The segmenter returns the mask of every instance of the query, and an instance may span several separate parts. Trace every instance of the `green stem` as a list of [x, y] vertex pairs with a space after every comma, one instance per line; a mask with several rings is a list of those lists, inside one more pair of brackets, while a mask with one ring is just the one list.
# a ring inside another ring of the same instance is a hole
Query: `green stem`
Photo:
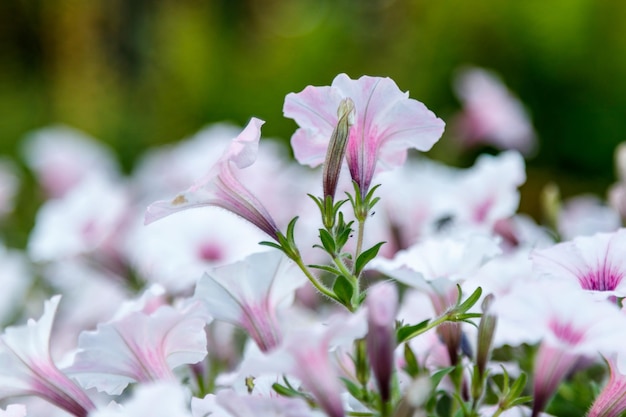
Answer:
[[364, 232], [365, 218], [361, 217], [362, 216], [357, 216], [358, 218], [358, 224], [357, 241], [355, 254], [354, 259], [355, 264], [354, 262], [353, 269], [356, 265], [356, 261], [361, 253], [362, 249], [364, 234]]
[[345, 265], [342, 260], [338, 257], [333, 255], [332, 258], [339, 271], [347, 278], [351, 279], [354, 282], [358, 281], [357, 280], [352, 273]]
[[389, 417], [391, 414], [391, 406], [390, 401], [385, 401], [387, 402], [383, 402], [381, 406], [381, 417]]
[[407, 341], [424, 333], [436, 327], [441, 324], [447, 322], [450, 318], [450, 313], [446, 313], [429, 322], [425, 327], [420, 329], [416, 332], [405, 339], [404, 341]]
[[349, 280], [352, 286], [353, 290], [352, 297], [350, 301], [351, 305], [350, 307], [346, 306], [352, 311], [359, 305], [360, 291], [358, 282], [358, 278], [348, 269], [340, 258], [334, 255], [332, 255], [333, 262], [344, 277], [345, 277]]
[[318, 280], [309, 270], [304, 264], [300, 257], [295, 257], [297, 258], [292, 258], [302, 271], [305, 275], [318, 291], [330, 298], [336, 301], [339, 301], [333, 292], [327, 288], [320, 282]]

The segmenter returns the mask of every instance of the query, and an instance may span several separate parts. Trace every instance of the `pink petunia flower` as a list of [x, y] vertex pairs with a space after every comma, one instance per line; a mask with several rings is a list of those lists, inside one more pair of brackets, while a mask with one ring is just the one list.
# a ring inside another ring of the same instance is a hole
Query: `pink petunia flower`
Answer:
[[226, 321], [243, 328], [256, 343], [262, 351], [268, 351], [276, 347], [280, 342], [282, 337], [276, 314], [281, 305], [288, 305], [293, 299], [295, 290], [306, 282], [306, 278], [293, 262], [277, 250], [253, 254], [241, 261], [215, 268], [201, 278], [196, 287], [195, 297], [204, 303], [208, 311], [215, 319]]
[[79, 339], [79, 349], [74, 364], [66, 370], [87, 388], [95, 387], [99, 390], [115, 395], [120, 394], [130, 382], [172, 381], [176, 380], [173, 369], [181, 365], [197, 363], [207, 355], [205, 330], [206, 318], [198, 302], [188, 306], [180, 311], [166, 305], [149, 314], [139, 311], [131, 313], [124, 317], [98, 326], [97, 331], [83, 332]]
[[613, 305], [603, 300], [599, 300], [570, 283], [552, 280], [534, 280], [522, 285], [517, 285], [507, 294], [495, 300], [491, 310], [498, 316], [499, 323], [495, 338], [494, 346], [541, 343], [534, 364], [533, 415], [542, 411], [562, 380], [566, 377], [583, 358], [596, 358], [600, 355], [609, 356], [619, 352], [623, 344], [622, 335], [614, 330], [626, 327], [626, 317]]
[[248, 167], [255, 161], [261, 134], [260, 128], [265, 122], [256, 118], [252, 118], [244, 130], [232, 142], [218, 161], [206, 176], [188, 189], [180, 193], [172, 199], [154, 202], [148, 208], [145, 215], [145, 223], [147, 224], [174, 213], [191, 208], [207, 206], [215, 206], [223, 208], [249, 221], [277, 241], [279, 230], [266, 208], [238, 179], [233, 168], [233, 163], [239, 170]]
[[115, 403], [111, 403], [106, 407], [90, 413], [88, 417], [135, 417], [139, 416], [162, 417], [193, 417], [189, 410], [190, 396], [186, 388], [174, 382], [170, 381], [167, 382], [161, 381], [159, 382], [139, 385], [131, 398], [121, 405]]
[[562, 240], [568, 240], [573, 239], [579, 236], [590, 236], [597, 233], [606, 233], [615, 231], [619, 229], [622, 224], [619, 212], [612, 207], [608, 206], [600, 199], [593, 195], [579, 195], [565, 201], [558, 215], [557, 224], [558, 231]]
[[53, 297], [45, 303], [44, 312], [39, 321], [30, 319], [26, 325], [7, 328], [1, 337], [0, 350], [0, 398], [5, 398], [13, 396], [35, 395], [78, 417], [85, 417], [87, 413], [95, 408], [94, 404], [81, 388], [68, 378], [55, 364], [50, 355], [49, 340], [57, 308], [61, 297], [57, 295]]
[[35, 226], [29, 238], [28, 251], [31, 257], [37, 261], [55, 261], [88, 254], [99, 253], [115, 253], [117, 234], [121, 229], [129, 207], [129, 197], [123, 185], [97, 175], [92, 175], [84, 179], [61, 197], [56, 199], [48, 200], [38, 211]]
[[212, 416], [218, 417], [321, 417], [322, 413], [311, 410], [303, 399], [298, 398], [274, 397], [262, 397], [238, 393], [232, 390], [223, 390], [215, 394], [209, 394], [204, 399], [192, 398], [192, 413], [194, 417]]
[[20, 404], [12, 404], [7, 406], [6, 410], [4, 410], [0, 409], [0, 417], [24, 417], [27, 415], [26, 412], [26, 408], [24, 405]]
[[578, 237], [571, 241], [561, 243], [545, 249], [535, 251], [531, 253], [534, 271], [551, 278], [567, 280], [578, 284], [582, 289], [606, 296], [626, 296], [626, 261], [623, 254], [626, 249], [626, 229], [622, 229], [613, 233], [602, 233], [589, 237]]
[[587, 415], [589, 417], [619, 417], [626, 409], [626, 375], [619, 368], [615, 357], [607, 359], [609, 370], [609, 379], [607, 383], [595, 400], [590, 410]]
[[440, 137], [444, 128], [444, 122], [438, 118], [420, 102], [409, 98], [407, 93], [401, 92], [393, 80], [387, 78], [363, 76], [357, 80], [352, 80], [345, 74], [339, 74], [333, 81], [331, 86], [321, 87], [309, 86], [299, 93], [290, 93], [286, 97], [283, 109], [284, 115], [295, 120], [300, 127], [293, 136], [291, 142], [296, 158], [300, 163], [315, 166], [321, 164], [324, 160], [331, 135], [338, 121], [337, 111], [341, 101], [348, 97], [354, 102], [355, 110], [354, 124], [350, 128], [346, 152], [346, 158], [352, 179], [359, 185], [362, 195], [366, 195], [376, 171], [388, 169], [401, 165], [405, 161], [408, 147], [424, 151], [429, 150]]
[[109, 179], [113, 179], [119, 176], [119, 168], [114, 154], [111, 149], [85, 133], [68, 126], [56, 125], [40, 129], [29, 133], [22, 144], [22, 152], [27, 165], [33, 171], [44, 190], [50, 197], [57, 198], [64, 195], [85, 179], [93, 175]]
[[462, 137], [464, 144], [468, 146], [479, 143], [484, 143], [492, 145], [500, 149], [515, 149], [525, 154], [530, 154], [537, 147], [537, 142], [533, 128], [527, 113], [522, 104], [506, 87], [494, 73], [480, 68], [468, 68], [460, 72], [455, 82], [455, 90], [463, 105], [463, 112], [459, 119], [457, 128]]

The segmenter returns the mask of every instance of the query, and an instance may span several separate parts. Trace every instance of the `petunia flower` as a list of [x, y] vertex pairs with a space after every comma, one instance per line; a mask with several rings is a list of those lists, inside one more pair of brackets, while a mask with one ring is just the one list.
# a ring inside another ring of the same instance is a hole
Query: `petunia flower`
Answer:
[[145, 223], [147, 224], [174, 213], [191, 208], [207, 206], [215, 206], [223, 208], [249, 221], [274, 239], [278, 241], [279, 230], [270, 214], [260, 201], [240, 182], [235, 173], [233, 165], [240, 169], [248, 167], [255, 161], [261, 134], [260, 129], [265, 122], [256, 118], [252, 118], [246, 127], [232, 142], [218, 161], [206, 176], [188, 189], [176, 195], [173, 199], [154, 202], [148, 208], [145, 215]]
[[191, 292], [199, 277], [209, 268], [234, 262], [262, 249], [258, 242], [267, 239], [265, 234], [251, 223], [246, 222], [224, 210], [213, 210], [209, 217], [203, 210], [191, 210], [183, 215], [167, 217], [147, 227], [138, 222], [133, 226], [126, 242], [125, 249], [131, 263], [145, 280], [162, 284], [171, 294]]
[[623, 414], [626, 409], [626, 376], [619, 368], [615, 356], [607, 359], [609, 370], [609, 380], [594, 401], [586, 417], [617, 417]]
[[[500, 253], [500, 249], [492, 238], [479, 234], [474, 234], [462, 237], [443, 237], [431, 238], [421, 243], [412, 246], [406, 250], [398, 252], [393, 260], [376, 259], [367, 267], [383, 273], [409, 286], [420, 290], [427, 294], [437, 315], [443, 314], [457, 301], [458, 295], [457, 284], [461, 284], [475, 273], [490, 258]], [[462, 337], [460, 323], [444, 323], [438, 327], [438, 331], [447, 346], [451, 363], [456, 365]], [[477, 287], [470, 285], [472, 291]]]
[[463, 105], [463, 112], [459, 118], [457, 128], [465, 145], [468, 146], [480, 143], [490, 144], [500, 149], [515, 149], [527, 155], [533, 152], [537, 145], [536, 137], [531, 123], [527, 113], [519, 99], [514, 96], [494, 73], [480, 68], [466, 68], [458, 74], [454, 85], [456, 93]]
[[229, 322], [244, 329], [263, 351], [271, 350], [279, 344], [282, 338], [277, 319], [277, 311], [281, 305], [288, 305], [293, 299], [295, 290], [306, 282], [306, 278], [297, 267], [280, 252], [272, 251], [253, 254], [241, 261], [215, 268], [204, 275], [198, 283], [194, 297], [202, 301], [213, 318]]
[[53, 322], [60, 299], [58, 295], [53, 297], [45, 303], [44, 312], [38, 322], [30, 318], [26, 325], [7, 328], [1, 337], [0, 350], [0, 398], [7, 398], [12, 396], [35, 395], [78, 417], [85, 417], [87, 413], [95, 408], [94, 404], [81, 388], [72, 381], [56, 366], [51, 357], [49, 343]]
[[457, 293], [456, 283], [461, 283], [475, 274], [487, 261], [501, 252], [495, 240], [488, 236], [480, 234], [471, 234], [467, 236], [445, 237], [433, 237], [412, 246], [405, 250], [398, 252], [392, 260], [377, 258], [367, 267], [383, 273], [409, 286], [420, 290], [427, 294], [430, 298], [436, 314], [442, 314], [456, 301]]
[[301, 386], [310, 393], [319, 407], [330, 417], [341, 417], [345, 415], [342, 394], [345, 390], [340, 381], [339, 369], [334, 360], [335, 353], [340, 350], [351, 349], [355, 340], [364, 337], [367, 331], [366, 312], [363, 307], [354, 314], [341, 313], [330, 317], [323, 322], [299, 315], [295, 308], [281, 344], [270, 352], [260, 352], [253, 343], [248, 345], [239, 369], [221, 382], [227, 385], [232, 385], [234, 381], [240, 381], [245, 377], [252, 376], [256, 378], [270, 376], [280, 378], [280, 374], [285, 374], [295, 386]]
[[26, 408], [24, 405], [20, 404], [12, 404], [7, 406], [5, 410], [0, 409], [0, 417], [24, 417], [27, 415], [26, 412]]
[[606, 233], [613, 232], [619, 229], [622, 223], [619, 213], [613, 208], [607, 205], [600, 199], [593, 195], [580, 195], [575, 197], [567, 199], [563, 203], [557, 219], [557, 229], [562, 240], [570, 240], [580, 236], [591, 236], [597, 233]]
[[342, 100], [349, 98], [354, 104], [355, 113], [354, 122], [350, 128], [346, 152], [346, 158], [352, 179], [359, 185], [362, 196], [366, 195], [376, 171], [388, 169], [401, 165], [405, 161], [408, 147], [424, 151], [429, 150], [440, 137], [444, 128], [444, 122], [438, 118], [420, 102], [409, 98], [407, 93], [403, 93], [390, 78], [363, 76], [357, 80], [352, 80], [345, 74], [339, 74], [333, 81], [331, 86], [321, 87], [309, 86], [299, 93], [291, 93], [286, 96], [283, 110], [285, 117], [294, 119], [300, 127], [293, 136], [291, 142], [296, 158], [300, 163], [315, 166], [323, 163], [332, 133], [338, 121], [337, 111]]
[[120, 319], [99, 325], [95, 331], [83, 332], [79, 338], [79, 349], [73, 365], [66, 370], [86, 388], [94, 387], [109, 394], [116, 395], [121, 393], [130, 382], [176, 381], [173, 369], [181, 365], [197, 363], [207, 355], [205, 330], [206, 318], [198, 302], [184, 308], [180, 311], [166, 305], [149, 314], [139, 311], [131, 313]]
[[482, 155], [478, 158], [474, 166], [464, 171], [455, 183], [455, 188], [452, 192], [454, 197], [449, 201], [453, 204], [450, 208], [451, 213], [456, 221], [462, 224], [484, 225], [493, 227], [498, 220], [509, 218], [518, 210], [520, 195], [518, 189], [526, 180], [525, 165], [523, 157], [517, 151], [507, 151], [496, 156]]
[[168, 382], [161, 381], [159, 382], [139, 385], [131, 398], [126, 402], [121, 405], [113, 403], [106, 407], [90, 413], [88, 417], [135, 417], [139, 416], [162, 417], [192, 417], [192, 413], [188, 410], [190, 401], [189, 394], [185, 388], [175, 382], [170, 381]]
[[626, 261], [623, 254], [626, 249], [626, 229], [622, 229], [613, 233], [602, 233], [587, 237], [578, 237], [571, 241], [561, 243], [548, 248], [532, 252], [530, 256], [533, 262], [533, 269], [538, 273], [554, 279], [561, 279], [577, 283], [582, 289], [605, 296], [626, 296]]
[[123, 224], [129, 205], [129, 200], [126, 189], [120, 184], [98, 175], [92, 175], [83, 180], [68, 191], [60, 198], [49, 200], [38, 210], [35, 226], [29, 238], [28, 251], [31, 257], [37, 261], [54, 261], [113, 249], [116, 236]]
[[543, 410], [560, 383], [574, 368], [582, 358], [597, 358], [601, 354], [608, 357], [622, 350], [623, 341], [622, 335], [614, 330], [626, 327], [626, 317], [613, 305], [603, 300], [598, 300], [592, 295], [579, 289], [575, 284], [552, 280], [534, 280], [522, 285], [517, 285], [507, 294], [495, 300], [491, 310], [498, 317], [499, 325], [496, 332], [494, 345], [499, 346], [506, 344], [514, 346], [524, 343], [533, 344], [540, 343], [534, 366], [533, 415]]
[[298, 398], [274, 397], [262, 397], [238, 393], [232, 390], [223, 390], [215, 394], [209, 394], [204, 399], [192, 398], [192, 413], [194, 417], [212, 416], [218, 417], [321, 417], [322, 413], [311, 410], [303, 399]]
[[63, 196], [77, 185], [94, 174], [99, 177], [113, 179], [119, 177], [119, 167], [112, 149], [83, 132], [65, 125], [54, 125], [31, 132], [27, 135], [22, 144], [22, 154], [27, 165], [34, 173], [38, 181], [48, 196], [58, 198]]

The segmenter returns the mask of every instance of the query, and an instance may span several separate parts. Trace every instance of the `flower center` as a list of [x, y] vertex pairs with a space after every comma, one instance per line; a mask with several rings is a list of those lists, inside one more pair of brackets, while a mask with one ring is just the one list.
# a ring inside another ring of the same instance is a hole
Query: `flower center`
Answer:
[[586, 290], [601, 291], [613, 291], [619, 284], [623, 278], [623, 274], [610, 268], [605, 267], [595, 271], [591, 271], [583, 275], [579, 280], [582, 288]]
[[212, 242], [205, 242], [207, 243], [202, 243], [198, 249], [198, 254], [199, 258], [205, 261], [210, 262], [215, 262], [224, 259], [224, 252], [222, 248], [218, 245]]
[[571, 345], [575, 345], [581, 342], [584, 338], [584, 332], [580, 332], [579, 330], [574, 328], [570, 323], [564, 323], [554, 320], [549, 323], [549, 327], [557, 339], [566, 344]]

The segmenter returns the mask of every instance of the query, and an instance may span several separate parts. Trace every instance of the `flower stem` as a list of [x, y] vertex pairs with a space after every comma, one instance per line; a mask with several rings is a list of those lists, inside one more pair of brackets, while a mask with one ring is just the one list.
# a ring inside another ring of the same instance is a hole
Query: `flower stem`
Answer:
[[356, 268], [356, 261], [361, 253], [362, 249], [364, 234], [365, 218], [359, 216], [358, 219], [358, 225], [357, 238], [356, 249], [354, 257], [355, 264], [354, 262], [353, 268]]
[[333, 292], [324, 286], [309, 270], [304, 264], [301, 257], [295, 257], [291, 259], [299, 266], [299, 267], [305, 275], [318, 291], [330, 298], [336, 301], [339, 301]]

